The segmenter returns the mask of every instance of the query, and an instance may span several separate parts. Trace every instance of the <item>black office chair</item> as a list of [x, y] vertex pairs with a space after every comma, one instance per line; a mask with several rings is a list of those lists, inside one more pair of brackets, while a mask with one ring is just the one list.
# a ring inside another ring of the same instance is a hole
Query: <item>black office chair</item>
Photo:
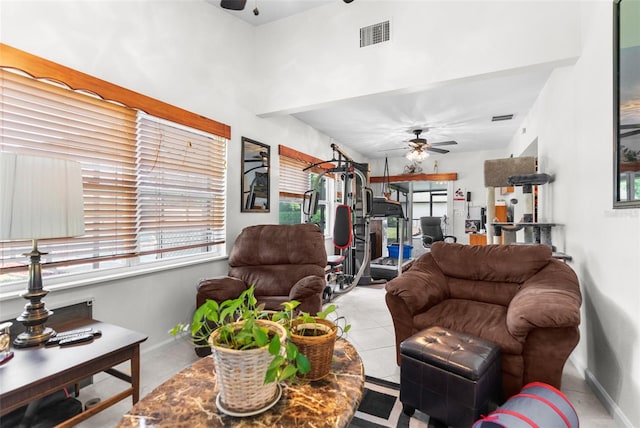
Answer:
[[457, 243], [457, 237], [450, 235], [443, 235], [441, 224], [441, 217], [421, 217], [420, 222], [422, 233], [422, 243], [425, 248], [430, 248], [433, 242], [441, 241]]

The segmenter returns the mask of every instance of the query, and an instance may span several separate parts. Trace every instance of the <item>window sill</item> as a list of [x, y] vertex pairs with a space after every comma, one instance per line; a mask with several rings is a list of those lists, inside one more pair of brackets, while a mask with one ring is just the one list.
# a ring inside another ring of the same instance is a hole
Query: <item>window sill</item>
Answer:
[[[57, 278], [43, 278], [44, 288], [50, 292], [71, 289], [91, 285], [95, 285], [104, 282], [144, 275], [179, 268], [222, 260], [226, 260], [228, 256], [199, 255], [162, 262], [157, 262], [152, 264], [144, 264], [136, 266], [116, 268], [97, 272], [91, 272], [61, 276]], [[2, 287], [0, 294], [0, 301], [5, 301], [20, 298], [22, 293], [27, 289], [27, 281], [21, 281], [12, 283]]]

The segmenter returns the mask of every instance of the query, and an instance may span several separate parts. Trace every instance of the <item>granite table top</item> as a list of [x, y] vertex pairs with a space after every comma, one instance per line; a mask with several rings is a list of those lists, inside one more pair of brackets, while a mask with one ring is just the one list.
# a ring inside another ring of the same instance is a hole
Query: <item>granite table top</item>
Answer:
[[328, 376], [321, 380], [312, 382], [302, 381], [296, 384], [282, 384], [282, 397], [272, 408], [258, 415], [245, 417], [234, 417], [223, 414], [216, 407], [217, 388], [212, 356], [203, 358], [160, 385], [136, 404], [119, 422], [117, 428], [148, 427], [239, 427], [307, 427], [311, 428], [332, 427], [347, 427], [362, 398], [365, 379], [362, 361], [354, 347], [345, 339], [338, 339], [335, 346], [332, 370]]

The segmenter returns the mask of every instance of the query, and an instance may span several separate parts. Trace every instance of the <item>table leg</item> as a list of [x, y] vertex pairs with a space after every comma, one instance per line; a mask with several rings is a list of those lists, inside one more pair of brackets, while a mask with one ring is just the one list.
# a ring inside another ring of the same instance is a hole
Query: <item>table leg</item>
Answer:
[[140, 387], [140, 350], [139, 345], [134, 347], [132, 356], [131, 361], [131, 371], [132, 377], [131, 382], [133, 391], [132, 396], [132, 400], [134, 405], [139, 401]]

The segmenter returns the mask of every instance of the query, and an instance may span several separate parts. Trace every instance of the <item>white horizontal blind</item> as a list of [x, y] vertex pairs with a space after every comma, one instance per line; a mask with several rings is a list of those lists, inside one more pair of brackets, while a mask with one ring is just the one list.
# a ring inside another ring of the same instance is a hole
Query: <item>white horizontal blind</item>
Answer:
[[284, 197], [303, 198], [306, 191], [310, 189], [310, 176], [311, 170], [303, 170], [309, 166], [309, 163], [291, 158], [281, 155], [279, 157], [280, 164], [279, 185], [279, 196]]
[[[0, 150], [10, 152], [71, 159], [79, 161], [83, 171], [85, 235], [80, 237], [41, 241], [40, 247], [49, 253], [42, 261], [46, 264], [62, 263], [67, 264], [103, 260], [134, 255], [136, 247], [135, 222], [136, 218], [135, 137], [135, 111], [89, 95], [72, 91], [61, 85], [40, 81], [12, 72], [1, 70], [0, 99], [1, 111], [0, 120]], [[30, 249], [30, 242], [0, 242], [0, 268], [24, 265], [28, 260], [21, 254]]]
[[[0, 151], [56, 157], [77, 160], [82, 165], [84, 194], [85, 235], [79, 237], [39, 241], [40, 250], [50, 253], [42, 259], [44, 275], [68, 272], [67, 266], [78, 265], [81, 271], [117, 265], [127, 258], [143, 256], [145, 260], [210, 250], [212, 245], [225, 243], [226, 139], [139, 114], [134, 110], [89, 94], [71, 90], [63, 84], [37, 80], [18, 72], [0, 69]], [[31, 243], [24, 241], [0, 241], [0, 283], [25, 277], [28, 259], [22, 254], [31, 250]]]
[[154, 253], [160, 255], [167, 251], [187, 250], [225, 241], [226, 178], [226, 139], [174, 124], [142, 113], [138, 113], [137, 185], [138, 197], [137, 213], [140, 250], [143, 254]]

